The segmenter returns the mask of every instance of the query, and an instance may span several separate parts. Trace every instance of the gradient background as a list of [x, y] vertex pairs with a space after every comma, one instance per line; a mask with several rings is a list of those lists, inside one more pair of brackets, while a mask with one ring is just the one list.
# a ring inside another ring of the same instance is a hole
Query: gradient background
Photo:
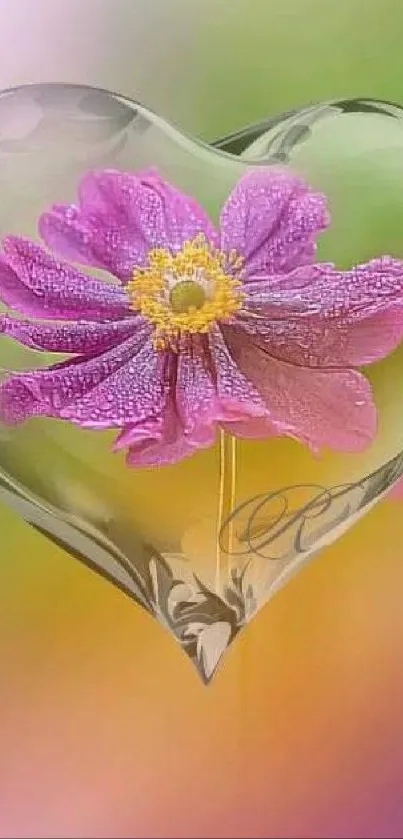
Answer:
[[[33, 532], [6, 509], [1, 509], [0, 616], [0, 835], [17, 837], [250, 836], [275, 837], [401, 837], [403, 833], [403, 674], [401, 665], [403, 649], [403, 522], [398, 503], [384, 502], [334, 546], [326, 550], [265, 608], [229, 653], [223, 668], [209, 690], [204, 689], [182, 652], [160, 627], [111, 587]], [[403, 101], [403, 7], [400, 0], [206, 0], [47, 0], [0, 0], [0, 87], [33, 81], [74, 81], [109, 87], [138, 98], [189, 131], [210, 138], [266, 114], [322, 98], [359, 95]]]

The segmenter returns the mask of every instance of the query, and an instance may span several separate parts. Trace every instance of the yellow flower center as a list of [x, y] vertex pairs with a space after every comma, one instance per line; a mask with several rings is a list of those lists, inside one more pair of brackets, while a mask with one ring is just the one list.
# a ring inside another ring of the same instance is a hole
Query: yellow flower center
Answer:
[[240, 277], [243, 261], [235, 252], [226, 253], [214, 248], [201, 233], [194, 239], [185, 243], [179, 252], [173, 253], [164, 247], [150, 250], [146, 266], [135, 270], [127, 286], [132, 308], [148, 318], [155, 328], [154, 344], [159, 349], [177, 349], [182, 338], [196, 333], [206, 333], [215, 322], [229, 319], [241, 308], [244, 296], [240, 290], [241, 284]]

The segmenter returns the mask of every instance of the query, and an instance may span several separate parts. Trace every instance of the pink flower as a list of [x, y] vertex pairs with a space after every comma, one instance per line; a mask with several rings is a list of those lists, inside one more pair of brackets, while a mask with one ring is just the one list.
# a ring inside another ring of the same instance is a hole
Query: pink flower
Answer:
[[219, 231], [194, 199], [183, 194], [152, 170], [136, 174], [112, 171], [90, 172], [81, 180], [77, 205], [56, 205], [41, 217], [39, 227], [45, 244], [71, 260], [104, 269], [116, 279], [110, 282], [95, 278], [58, 259], [36, 243], [17, 236], [6, 237], [0, 257], [0, 295], [4, 302], [32, 320], [2, 317], [2, 332], [32, 348], [74, 356], [49, 368], [10, 374], [0, 387], [0, 406], [3, 420], [13, 424], [39, 415], [59, 418], [93, 429], [118, 428], [115, 448], [128, 447], [127, 462], [135, 466], [171, 463], [213, 443], [218, 426], [240, 437], [292, 436], [317, 449], [325, 445], [340, 450], [360, 450], [372, 440], [376, 430], [376, 412], [368, 380], [356, 368], [386, 356], [400, 342], [403, 332], [403, 262], [384, 256], [342, 273], [331, 264], [314, 264], [315, 237], [330, 223], [325, 198], [295, 176], [272, 168], [259, 169], [243, 176], [222, 208]]

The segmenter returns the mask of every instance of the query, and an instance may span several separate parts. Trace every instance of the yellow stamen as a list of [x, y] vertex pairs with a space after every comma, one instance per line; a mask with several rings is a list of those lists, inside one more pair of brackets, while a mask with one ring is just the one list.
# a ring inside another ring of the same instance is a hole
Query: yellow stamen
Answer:
[[201, 233], [194, 239], [185, 243], [179, 252], [174, 253], [164, 248], [155, 248], [149, 252], [147, 266], [135, 270], [127, 286], [132, 308], [148, 318], [155, 328], [154, 344], [159, 350], [169, 346], [175, 350], [182, 336], [198, 333], [206, 333], [215, 322], [228, 320], [242, 305], [244, 296], [240, 290], [240, 277], [243, 261], [235, 252], [225, 253], [210, 245]]

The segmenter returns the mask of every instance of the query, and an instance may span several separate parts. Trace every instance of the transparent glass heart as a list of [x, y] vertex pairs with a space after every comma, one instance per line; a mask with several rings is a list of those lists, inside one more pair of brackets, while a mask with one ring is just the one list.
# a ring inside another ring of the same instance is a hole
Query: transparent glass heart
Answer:
[[[124, 590], [175, 636], [206, 682], [212, 678], [228, 645], [279, 587], [317, 550], [334, 540], [383, 496], [403, 472], [403, 424], [401, 420], [403, 351], [399, 349], [389, 357], [365, 370], [372, 383], [379, 416], [379, 432], [373, 444], [360, 454], [325, 453], [317, 458], [304, 446], [291, 439], [239, 440], [219, 433], [216, 445], [172, 466], [143, 469], [127, 468], [123, 455], [110, 451], [114, 433], [86, 430], [54, 419], [33, 419], [17, 427], [0, 427], [0, 496], [36, 528]], [[6, 91], [0, 97], [0, 231], [38, 239], [37, 217], [53, 203], [74, 202], [80, 176], [94, 167], [133, 170], [155, 165], [170, 182], [196, 197], [215, 219], [233, 186], [248, 168], [278, 163], [292, 167], [329, 196], [333, 224], [320, 239], [318, 259], [345, 267], [387, 253], [403, 258], [403, 113], [399, 107], [365, 100], [315, 105], [244, 129], [209, 146], [187, 137], [142, 106], [105, 91], [74, 86], [41, 85]], [[4, 372], [47, 366], [55, 361], [54, 354], [35, 352], [2, 335], [0, 364]]]

